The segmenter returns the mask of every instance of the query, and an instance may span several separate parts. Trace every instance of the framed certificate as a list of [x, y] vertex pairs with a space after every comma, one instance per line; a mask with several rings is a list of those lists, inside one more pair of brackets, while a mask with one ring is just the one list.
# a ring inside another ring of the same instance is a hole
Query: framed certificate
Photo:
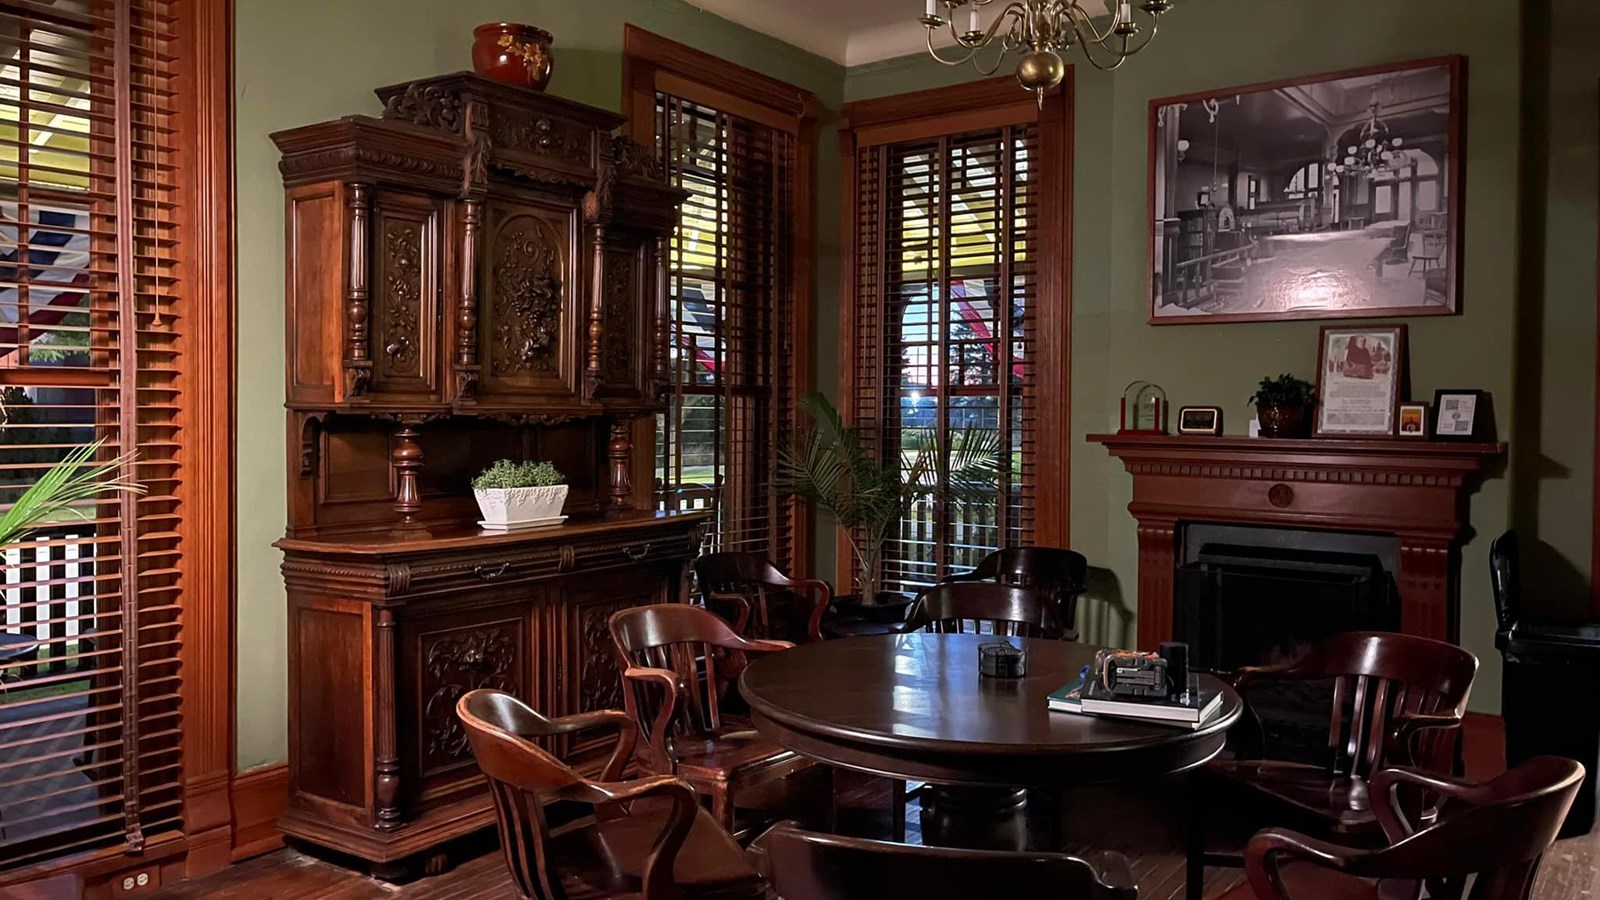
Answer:
[[1486, 439], [1484, 399], [1484, 391], [1466, 389], [1462, 390], [1440, 390], [1436, 392], [1434, 404], [1434, 439], [1441, 440], [1471, 441]]
[[1317, 406], [1315, 412], [1315, 432], [1316, 436], [1389, 437], [1395, 436], [1406, 357], [1406, 327], [1402, 325], [1383, 326], [1325, 326], [1320, 330], [1319, 343]]

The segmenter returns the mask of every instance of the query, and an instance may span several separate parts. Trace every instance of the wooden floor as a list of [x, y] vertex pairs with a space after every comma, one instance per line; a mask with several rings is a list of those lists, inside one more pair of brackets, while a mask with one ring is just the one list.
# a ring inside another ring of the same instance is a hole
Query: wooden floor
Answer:
[[[246, 861], [208, 878], [178, 885], [149, 896], [175, 900], [182, 898], [250, 898], [254, 900], [468, 900], [514, 900], [519, 897], [498, 853], [487, 853], [446, 873], [400, 886], [386, 884], [290, 849]], [[1132, 860], [1142, 900], [1170, 900], [1183, 897], [1183, 806], [1181, 782], [1174, 780], [1139, 789], [1099, 788], [1070, 793], [1064, 806], [1062, 832], [1064, 845], [1073, 852], [1116, 851]], [[1600, 832], [1559, 843], [1546, 857], [1534, 895], [1537, 900], [1576, 900], [1600, 897]], [[841, 772], [839, 778], [839, 823], [841, 832], [872, 837], [888, 836], [888, 781]], [[1236, 870], [1210, 869], [1207, 876], [1207, 897], [1215, 897], [1242, 878]], [[920, 842], [916, 808], [908, 810], [908, 841]], [[1030, 816], [1029, 834], [1043, 833], [1049, 823]]]

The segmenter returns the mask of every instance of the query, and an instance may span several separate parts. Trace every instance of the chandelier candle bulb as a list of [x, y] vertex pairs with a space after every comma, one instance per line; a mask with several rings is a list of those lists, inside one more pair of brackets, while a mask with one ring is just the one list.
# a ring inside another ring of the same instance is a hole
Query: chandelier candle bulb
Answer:
[[926, 5], [926, 17], [935, 17], [936, 11], [937, 0], [927, 0]]
[[976, 33], [981, 31], [981, 26], [979, 10], [975, 2], [969, 13], [969, 32]]

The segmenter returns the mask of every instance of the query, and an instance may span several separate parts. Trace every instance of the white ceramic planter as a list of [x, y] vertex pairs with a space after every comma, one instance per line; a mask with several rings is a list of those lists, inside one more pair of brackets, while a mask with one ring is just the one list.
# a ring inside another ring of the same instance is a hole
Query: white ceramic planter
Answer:
[[559, 485], [473, 491], [484, 519], [478, 524], [488, 530], [509, 530], [557, 524], [566, 518], [561, 514], [568, 491], [568, 485]]

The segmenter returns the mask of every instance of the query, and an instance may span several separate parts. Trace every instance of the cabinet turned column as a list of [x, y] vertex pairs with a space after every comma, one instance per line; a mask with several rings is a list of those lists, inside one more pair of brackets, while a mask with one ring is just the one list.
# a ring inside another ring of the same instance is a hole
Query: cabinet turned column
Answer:
[[632, 426], [630, 421], [624, 418], [618, 418], [612, 421], [608, 453], [610, 465], [610, 505], [612, 509], [623, 510], [632, 508], [631, 500], [633, 489], [630, 470], [632, 463]]
[[[386, 830], [396, 828], [402, 821], [400, 802], [401, 785], [395, 714], [395, 698], [385, 690], [373, 698], [375, 723], [374, 794], [376, 827]], [[376, 687], [395, 685], [396, 624], [393, 612], [388, 606], [376, 609], [376, 657], [372, 683]]]
[[400, 515], [403, 526], [413, 526], [416, 522], [416, 517], [422, 508], [419, 484], [419, 475], [424, 463], [423, 451], [418, 439], [419, 433], [412, 423], [403, 423], [396, 434], [396, 439], [390, 462], [396, 478], [396, 500], [393, 509]]
[[476, 393], [479, 374], [477, 335], [477, 247], [483, 207], [479, 198], [469, 197], [463, 201], [460, 298], [456, 312], [456, 335], [455, 360], [457, 401], [471, 401]]
[[371, 190], [368, 184], [357, 183], [349, 185], [349, 285], [346, 297], [345, 314], [344, 386], [347, 400], [365, 394], [370, 384], [372, 366], [369, 330], [368, 249], [370, 228]]

